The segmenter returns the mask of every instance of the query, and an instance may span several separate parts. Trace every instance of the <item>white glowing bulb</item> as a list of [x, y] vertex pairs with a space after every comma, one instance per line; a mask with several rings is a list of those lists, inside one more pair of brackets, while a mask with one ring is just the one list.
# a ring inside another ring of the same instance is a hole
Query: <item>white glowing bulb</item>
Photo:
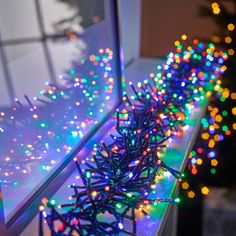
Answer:
[[121, 229], [123, 229], [124, 228], [122, 223], [118, 223], [118, 227]]

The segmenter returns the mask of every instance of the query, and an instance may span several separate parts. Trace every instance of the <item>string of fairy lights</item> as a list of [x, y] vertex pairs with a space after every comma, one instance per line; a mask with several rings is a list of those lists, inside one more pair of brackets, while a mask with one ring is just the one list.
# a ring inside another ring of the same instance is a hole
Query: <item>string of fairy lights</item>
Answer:
[[[199, 137], [200, 141], [196, 144], [194, 149], [191, 152], [189, 156], [189, 167], [191, 174], [196, 175], [198, 174], [199, 170], [204, 163], [210, 164], [210, 173], [214, 176], [217, 172], [217, 167], [220, 161], [218, 152], [218, 148], [219, 142], [222, 142], [226, 137], [231, 135], [235, 132], [236, 128], [236, 119], [235, 121], [236, 111], [235, 103], [236, 97], [236, 93], [231, 91], [227, 88], [223, 88], [219, 86], [215, 86], [218, 96], [213, 97], [215, 98], [211, 101], [207, 109], [206, 115], [201, 119], [201, 125]], [[182, 187], [186, 192], [187, 196], [190, 198], [194, 198], [196, 194], [191, 188], [190, 184], [186, 181], [182, 183]], [[206, 186], [201, 186], [201, 193], [205, 195], [209, 194], [209, 188]], [[228, 103], [222, 107], [222, 103]], [[219, 80], [217, 84], [222, 84]]]
[[[236, 92], [230, 90], [230, 86], [222, 80], [221, 74], [229, 68], [228, 64], [223, 65], [225, 60], [235, 57], [235, 18], [229, 17], [224, 23], [224, 35], [214, 35], [211, 40], [216, 44], [225, 49], [226, 53], [222, 51], [215, 51], [215, 45], [211, 43], [206, 46], [195, 39], [192, 46], [187, 45], [187, 35], [182, 35], [182, 42], [175, 41], [176, 51], [168, 55], [165, 64], [157, 66], [157, 73], [150, 73], [150, 78], [131, 86], [133, 90], [133, 96], [123, 96], [124, 105], [116, 112], [117, 125], [114, 132], [111, 136], [111, 143], [95, 145], [93, 155], [88, 161], [75, 159], [75, 163], [79, 176], [75, 183], [70, 186], [72, 190], [69, 203], [57, 205], [54, 200], [42, 199], [43, 204], [40, 208], [41, 215], [40, 222], [40, 233], [43, 234], [43, 221], [55, 235], [70, 235], [75, 232], [81, 235], [117, 234], [121, 232], [131, 235], [136, 235], [136, 219], [140, 214], [149, 217], [147, 208], [162, 202], [179, 202], [180, 198], [170, 199], [163, 199], [158, 197], [155, 189], [161, 179], [171, 174], [181, 181], [182, 174], [166, 165], [161, 159], [161, 155], [170, 145], [174, 136], [183, 135], [189, 124], [188, 117], [191, 112], [207, 99], [210, 99], [206, 114], [201, 120], [199, 140], [189, 155], [188, 167], [192, 175], [198, 175], [200, 167], [206, 163], [210, 164], [210, 174], [217, 174], [217, 167], [220, 162], [217, 150], [217, 145], [236, 130]], [[42, 172], [47, 172], [60, 162], [58, 158], [50, 158], [57, 153], [62, 157], [69, 152], [100, 119], [101, 115], [111, 109], [115, 82], [113, 71], [113, 53], [110, 48], [100, 49], [97, 54], [82, 58], [79, 62], [74, 62], [73, 69], [69, 70], [66, 76], [62, 76], [60, 86], [46, 82], [47, 88], [40, 91], [40, 95], [34, 98], [34, 103], [28, 96], [24, 95], [27, 106], [16, 98], [14, 107], [10, 110], [1, 110], [0, 115], [0, 140], [4, 140], [4, 144], [0, 148], [0, 184], [18, 186], [17, 174], [27, 175], [32, 163], [39, 162], [41, 166]], [[216, 17], [227, 16], [227, 11], [219, 2], [212, 2], [209, 10]], [[185, 178], [181, 185], [188, 198], [194, 198], [196, 193]], [[201, 193], [205, 195], [209, 193], [208, 186], [201, 186]], [[131, 222], [133, 227], [130, 231], [125, 228], [127, 219]], [[104, 222], [99, 219], [107, 216], [111, 221]], [[104, 87], [100, 86], [100, 78], [103, 79]]]
[[[214, 88], [214, 95], [210, 100], [206, 115], [201, 120], [201, 126], [197, 141], [189, 156], [189, 172], [193, 175], [197, 177], [199, 173], [201, 173], [202, 166], [206, 165], [210, 167], [209, 170], [211, 175], [216, 175], [218, 166], [221, 162], [223, 157], [219, 157], [219, 145], [230, 136], [233, 135], [236, 129], [236, 96], [234, 79], [235, 73], [235, 28], [236, 22], [235, 17], [236, 13], [231, 11], [227, 7], [227, 3], [231, 3], [235, 5], [235, 1], [229, 1], [227, 2], [219, 1], [217, 2], [211, 2], [210, 4], [200, 8], [200, 14], [205, 17], [211, 17], [218, 24], [219, 30], [211, 38], [217, 47], [222, 48], [228, 53], [229, 57], [225, 64], [225, 68], [226, 72], [223, 78], [219, 77]], [[195, 198], [199, 190], [192, 186], [189, 181], [185, 180], [181, 185], [187, 198]], [[202, 185], [200, 190], [201, 194], [206, 195], [209, 193], [209, 187], [205, 185]]]
[[[206, 100], [218, 86], [218, 78], [225, 70], [224, 61], [228, 56], [223, 51], [216, 52], [215, 47], [212, 43], [206, 46], [195, 39], [192, 46], [188, 46], [186, 42], [187, 36], [182, 36], [183, 43], [176, 41], [176, 51], [169, 54], [165, 63], [157, 66], [157, 73], [151, 73], [149, 78], [142, 83], [140, 82], [135, 86], [131, 83], [133, 94], [130, 98], [124, 94], [122, 107], [116, 111], [116, 126], [111, 137], [111, 142], [95, 145], [92, 157], [81, 160], [74, 157], [78, 177], [74, 184], [70, 185], [72, 193], [67, 203], [57, 205], [54, 199], [48, 200], [43, 197], [40, 209], [40, 234], [43, 235], [43, 221], [47, 224], [52, 235], [116, 235], [120, 233], [131, 235], [136, 235], [137, 227], [136, 223], [138, 212], [148, 217], [147, 207], [163, 202], [179, 202], [179, 198], [169, 199], [159, 198], [155, 188], [164, 176], [171, 174], [181, 182], [182, 174], [165, 164], [160, 157], [162, 152], [170, 146], [174, 136], [182, 136], [189, 125], [190, 114], [202, 104], [206, 103]], [[133, 227], [125, 227], [128, 220]]]

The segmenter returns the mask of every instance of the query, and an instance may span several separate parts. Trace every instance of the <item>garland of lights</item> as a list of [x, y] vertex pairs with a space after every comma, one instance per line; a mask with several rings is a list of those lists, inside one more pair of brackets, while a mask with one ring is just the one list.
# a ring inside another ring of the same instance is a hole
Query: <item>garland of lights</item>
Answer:
[[[218, 157], [218, 147], [219, 143], [223, 141], [226, 137], [231, 135], [236, 129], [236, 125], [235, 121], [236, 111], [235, 103], [236, 97], [236, 93], [231, 91], [227, 88], [223, 88], [221, 85], [221, 80], [217, 80], [217, 82], [214, 88], [214, 99], [210, 102], [208, 106], [206, 115], [201, 119], [201, 124], [199, 138], [200, 140], [195, 145], [189, 156], [189, 161], [188, 166], [190, 171], [193, 176], [198, 174], [203, 163], [210, 165], [210, 174], [215, 175], [217, 171], [217, 167], [219, 162]], [[182, 189], [184, 189], [188, 198], [194, 198], [196, 194], [194, 190], [190, 187], [190, 183], [185, 180], [182, 184]], [[206, 196], [209, 192], [209, 188], [206, 186], [201, 186], [201, 193]]]
[[[200, 6], [199, 10], [199, 14], [204, 17], [211, 17], [216, 22], [219, 27], [218, 33], [212, 35], [211, 39], [217, 47], [222, 48], [228, 53], [229, 57], [224, 66], [226, 71], [222, 80], [219, 77], [214, 87], [214, 95], [210, 101], [206, 114], [201, 120], [201, 124], [199, 136], [195, 145], [189, 156], [189, 163], [188, 161], [189, 172], [196, 177], [192, 179], [195, 182], [198, 178], [198, 182], [201, 182], [201, 193], [206, 196], [209, 192], [209, 187], [202, 185], [202, 181], [199, 181], [202, 177], [204, 167], [207, 166], [206, 170], [210, 170], [211, 175], [219, 174], [216, 178], [220, 178], [224, 162], [222, 158], [219, 154], [221, 143], [223, 143], [225, 139], [233, 139], [232, 135], [235, 135], [236, 125], [236, 119], [235, 121], [236, 111], [235, 74], [235, 51], [236, 47], [235, 40], [235, 24], [236, 26], [235, 9], [233, 12], [225, 6], [230, 2], [235, 5], [235, 1], [230, 1], [225, 5], [225, 1], [217, 1], [215, 2], [209, 2], [209, 4], [204, 6]], [[196, 197], [199, 191], [190, 181], [184, 181], [182, 184], [182, 188], [187, 197], [192, 199]], [[213, 175], [212, 177], [208, 178], [208, 182], [214, 179]], [[221, 165], [219, 173], [217, 168], [219, 164]], [[228, 166], [233, 166], [230, 159]], [[224, 173], [227, 172], [227, 165], [224, 169]], [[209, 39], [204, 38], [203, 41], [209, 41]], [[218, 181], [213, 184], [218, 185]]]
[[[142, 83], [138, 83], [137, 88], [131, 84], [133, 91], [131, 99], [127, 96], [123, 97], [124, 103], [121, 109], [117, 110], [116, 115], [117, 124], [116, 129], [117, 133], [111, 135], [112, 142], [108, 144], [95, 145], [93, 155], [90, 161], [79, 162], [76, 157], [74, 161], [80, 177], [80, 183], [71, 185], [74, 194], [70, 197], [72, 202], [57, 206], [62, 210], [57, 210], [53, 199], [49, 202], [46, 198], [42, 199], [43, 204], [40, 208], [40, 234], [43, 235], [43, 221], [45, 221], [53, 235], [71, 235], [75, 233], [81, 235], [115, 235], [122, 233], [129, 235], [136, 235], [136, 211], [140, 210], [144, 215], [148, 215], [144, 208], [148, 205], [155, 205], [160, 202], [178, 202], [180, 199], [166, 199], [156, 198], [153, 194], [158, 177], [163, 170], [169, 172], [179, 180], [181, 180], [181, 173], [167, 166], [159, 157], [158, 153], [168, 146], [173, 136], [180, 135], [187, 126], [185, 122], [192, 111], [209, 93], [213, 88], [218, 75], [224, 72], [222, 65], [228, 55], [221, 52], [214, 54], [214, 44], [209, 44], [207, 48], [196, 40], [193, 40], [194, 47], [186, 47], [178, 42], [176, 44], [176, 53], [170, 53], [165, 64], [157, 67], [158, 73], [150, 75], [150, 81], [146, 80]], [[125, 224], [127, 220], [131, 221], [133, 228], [126, 229]], [[101, 221], [105, 216], [109, 217], [110, 221]]]

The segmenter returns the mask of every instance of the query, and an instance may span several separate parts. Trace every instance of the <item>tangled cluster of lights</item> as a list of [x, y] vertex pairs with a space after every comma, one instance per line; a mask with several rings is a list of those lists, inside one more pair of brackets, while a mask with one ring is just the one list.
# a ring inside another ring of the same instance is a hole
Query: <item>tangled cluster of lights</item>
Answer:
[[2, 184], [10, 184], [17, 185], [17, 180], [14, 174], [26, 174], [31, 167], [31, 163], [40, 163], [42, 171], [48, 171], [60, 161], [83, 137], [104, 115], [113, 105], [110, 101], [113, 95], [114, 85], [114, 81], [112, 68], [113, 58], [113, 53], [111, 49], [108, 48], [104, 49], [100, 49], [98, 55], [92, 55], [88, 58], [83, 58], [78, 62], [73, 65], [73, 69], [69, 70], [66, 76], [61, 76], [61, 85], [46, 83], [48, 89], [40, 90], [40, 97], [34, 97], [34, 102], [25, 94], [25, 101], [21, 101], [15, 98], [15, 106], [11, 109], [6, 109], [0, 112], [0, 138], [1, 142], [0, 151], [0, 179]]
[[[160, 158], [160, 153], [169, 146], [174, 136], [181, 135], [188, 127], [189, 119], [195, 108], [206, 101], [206, 97], [210, 96], [219, 75], [224, 72], [223, 62], [228, 56], [222, 52], [216, 52], [213, 43], [206, 46], [194, 39], [193, 46], [186, 46], [176, 41], [176, 52], [169, 54], [165, 64], [157, 66], [158, 72], [150, 74], [150, 79], [138, 84], [136, 88], [132, 83], [133, 94], [130, 98], [125, 94], [123, 98], [124, 104], [116, 113], [117, 124], [114, 133], [110, 135], [112, 141], [108, 144], [95, 145], [92, 157], [85, 160], [74, 159], [79, 176], [77, 183], [70, 186], [73, 191], [69, 203], [57, 205], [53, 199], [49, 201], [45, 198], [41, 200], [43, 204], [40, 208], [40, 233], [43, 233], [43, 221], [47, 224], [53, 235], [115, 235], [119, 233], [130, 235], [136, 235], [136, 227], [137, 211], [148, 217], [145, 207], [163, 202], [179, 202], [179, 199], [165, 199], [159, 198], [155, 190], [161, 175], [168, 173], [181, 180], [182, 174], [166, 165]], [[131, 222], [132, 227], [126, 227], [127, 221]]]

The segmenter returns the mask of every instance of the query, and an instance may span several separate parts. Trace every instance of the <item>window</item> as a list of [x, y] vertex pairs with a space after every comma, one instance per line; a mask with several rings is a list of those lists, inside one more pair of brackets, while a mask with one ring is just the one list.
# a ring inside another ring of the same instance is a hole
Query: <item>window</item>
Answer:
[[[114, 1], [104, 0], [93, 1], [73, 0], [69, 1], [57, 0], [23, 0], [19, 3], [13, 0], [0, 1], [0, 82], [1, 89], [0, 98], [0, 140], [2, 144], [0, 148], [0, 164], [1, 188], [3, 195], [4, 214], [9, 228], [34, 201], [39, 201], [39, 196], [42, 191], [52, 191], [51, 187], [60, 174], [73, 157], [90, 138], [120, 101], [121, 90], [120, 86], [119, 57], [118, 42], [115, 18]], [[16, 110], [12, 110], [12, 103]]]

